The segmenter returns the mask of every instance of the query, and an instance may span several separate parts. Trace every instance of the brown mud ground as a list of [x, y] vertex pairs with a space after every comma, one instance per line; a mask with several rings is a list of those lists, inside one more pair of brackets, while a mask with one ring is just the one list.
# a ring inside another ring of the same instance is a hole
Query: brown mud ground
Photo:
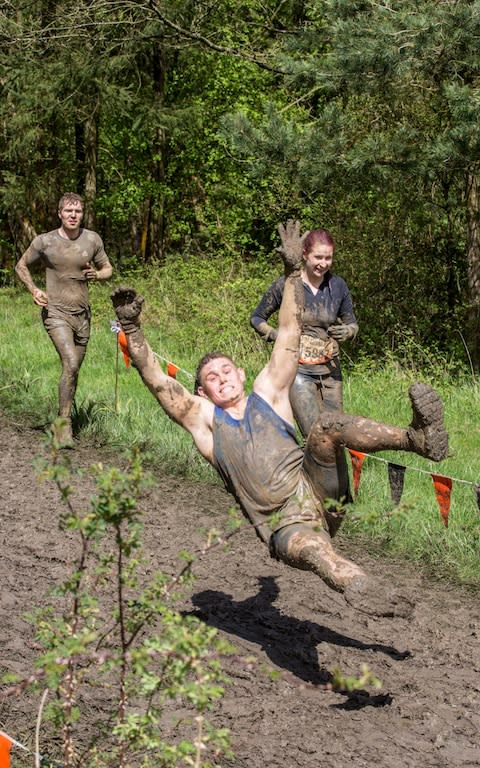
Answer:
[[[230, 548], [195, 564], [196, 579], [185, 607], [213, 626], [236, 646], [240, 655], [255, 655], [263, 665], [280, 671], [280, 677], [274, 680], [259, 667], [248, 670], [231, 658], [224, 665], [233, 682], [213, 712], [214, 723], [230, 728], [235, 757], [221, 762], [230, 768], [335, 768], [339, 766], [395, 768], [472, 768], [480, 765], [480, 606], [478, 596], [468, 591], [432, 582], [413, 567], [373, 558], [341, 538], [338, 547], [389, 583], [396, 583], [417, 602], [413, 619], [371, 619], [350, 609], [342, 598], [310, 573], [296, 571], [271, 560], [266, 549], [250, 530], [234, 537]], [[59, 532], [58, 519], [63, 508], [53, 485], [38, 485], [31, 467], [42, 446], [40, 433], [0, 417], [0, 673], [14, 672], [25, 676], [31, 671], [36, 652], [33, 629], [23, 615], [45, 602], [46, 593], [65, 576], [72, 557], [67, 537]], [[157, 486], [145, 492], [142, 502], [146, 529], [145, 546], [151, 567], [175, 574], [180, 549], [192, 550], [202, 542], [201, 528], [221, 527], [231, 501], [222, 489], [161, 476]], [[23, 695], [0, 703], [0, 728], [32, 748], [39, 696]], [[351, 695], [322, 689], [336, 666], [348, 675], [357, 675], [364, 663], [382, 680], [382, 687]], [[71, 454], [75, 466], [87, 466], [99, 460], [113, 463], [106, 453], [80, 442]], [[60, 739], [51, 756], [61, 759]]]

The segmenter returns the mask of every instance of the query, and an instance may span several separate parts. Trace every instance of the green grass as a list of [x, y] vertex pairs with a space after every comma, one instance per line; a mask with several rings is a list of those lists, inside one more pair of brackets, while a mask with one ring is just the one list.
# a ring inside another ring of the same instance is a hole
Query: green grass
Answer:
[[[80, 374], [74, 418], [81, 439], [122, 452], [134, 444], [140, 446], [155, 467], [184, 477], [219, 482], [213, 470], [199, 456], [189, 436], [166, 417], [133, 368], [127, 370], [109, 325], [114, 316], [108, 296], [114, 284], [131, 283], [146, 295], [144, 326], [153, 351], [183, 368], [177, 378], [191, 389], [197, 360], [205, 351], [221, 348], [245, 367], [248, 383], [267, 360], [268, 349], [249, 328], [248, 317], [265, 283], [225, 261], [214, 275], [212, 261], [190, 263], [187, 259], [146, 275], [136, 274], [92, 287], [91, 298], [93, 313], [92, 336]], [[478, 449], [480, 388], [468, 369], [463, 376], [449, 373], [449, 361], [435, 359], [421, 371], [414, 368], [415, 350], [411, 350], [405, 365], [388, 355], [383, 361], [361, 360], [345, 371], [344, 410], [406, 427], [411, 417], [407, 392], [409, 384], [418, 378], [436, 386], [444, 401], [451, 455], [440, 466], [409, 453], [377, 453], [384, 462], [368, 457], [364, 462], [358, 499], [352, 507], [341, 533], [342, 537], [358, 537], [370, 552], [391, 553], [427, 569], [437, 577], [472, 585], [480, 585], [478, 550], [480, 539], [480, 519], [473, 484], [480, 481]], [[0, 408], [20, 423], [39, 428], [50, 423], [56, 415], [59, 362], [43, 328], [39, 312], [24, 289], [0, 289]], [[430, 473], [437, 472], [454, 478], [448, 529], [442, 523]], [[393, 508], [387, 474], [387, 460], [406, 466], [404, 491], [399, 508]]]

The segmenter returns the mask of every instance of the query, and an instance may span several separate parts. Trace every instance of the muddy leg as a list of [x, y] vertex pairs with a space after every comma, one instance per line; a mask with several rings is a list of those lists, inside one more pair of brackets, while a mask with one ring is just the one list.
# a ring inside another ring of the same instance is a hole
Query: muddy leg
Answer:
[[414, 383], [409, 389], [413, 415], [411, 425], [406, 429], [392, 426], [361, 417], [344, 414], [322, 414], [310, 431], [306, 447], [317, 461], [332, 462], [336, 446], [347, 446], [355, 450], [370, 452], [385, 450], [401, 450], [413, 452], [435, 461], [440, 461], [448, 456], [448, 435], [444, 427], [442, 402], [433, 388], [426, 384]]
[[67, 418], [70, 418], [77, 385], [79, 371], [86, 352], [86, 346], [75, 345], [73, 338], [73, 333], [67, 327], [54, 329], [50, 332], [50, 336], [60, 358], [62, 370], [59, 382], [59, 416]]
[[[328, 413], [343, 412], [343, 384], [340, 372], [338, 376], [334, 375], [322, 378], [322, 386], [319, 392], [322, 398], [323, 404], [323, 410]], [[345, 449], [339, 446], [336, 452], [336, 460], [338, 491], [336, 496], [331, 497], [342, 503], [348, 503], [352, 502], [352, 496], [350, 490], [349, 477]]]
[[57, 437], [60, 444], [65, 447], [72, 445], [73, 441], [71, 415], [77, 384], [79, 371], [86, 352], [86, 345], [75, 344], [73, 331], [67, 325], [50, 330], [49, 335], [61, 360], [62, 370], [58, 387], [59, 415], [65, 422], [58, 432]]
[[332, 589], [341, 592], [357, 578], [366, 578], [366, 574], [359, 566], [335, 552], [329, 535], [321, 526], [320, 521], [317, 525], [310, 523], [304, 523], [292, 524], [277, 531], [272, 535], [271, 545], [271, 552], [274, 557], [293, 567], [314, 572]]
[[[318, 377], [314, 378], [298, 373], [290, 390], [290, 398], [294, 415], [303, 437], [307, 438], [312, 427], [324, 411], [334, 413], [342, 410], [342, 384], [341, 379], [337, 380], [332, 377], [328, 377], [328, 386], [323, 387], [318, 382]], [[339, 446], [335, 453], [334, 461], [321, 462], [316, 466], [310, 465], [307, 459], [304, 465], [307, 473], [311, 475], [316, 488], [322, 488], [322, 498], [329, 498], [341, 503], [351, 501], [348, 471], [344, 448]], [[336, 518], [339, 526], [339, 515], [335, 512]]]
[[415, 606], [408, 598], [392, 590], [387, 589], [375, 579], [367, 575], [358, 565], [337, 553], [333, 547], [330, 536], [319, 524], [312, 523], [292, 524], [277, 531], [271, 536], [270, 549], [272, 556], [290, 566], [298, 569], [311, 571], [317, 575], [331, 588], [344, 594], [346, 602], [353, 608], [369, 615], [391, 617], [395, 616], [410, 617]]
[[[303, 468], [317, 494], [325, 503], [324, 515], [327, 522], [330, 536], [334, 536], [341, 524], [344, 514], [340, 487], [339, 468], [344, 457], [344, 448], [340, 440], [336, 439], [336, 433], [332, 436], [328, 430], [324, 430], [318, 426], [323, 424], [324, 418], [344, 421], [345, 415], [341, 414], [322, 414], [312, 428], [304, 450]], [[326, 499], [338, 500], [339, 504], [332, 506], [327, 506]]]
[[290, 400], [294, 416], [300, 431], [305, 439], [307, 437], [312, 426], [318, 418], [323, 410], [323, 406], [322, 399], [318, 397], [318, 388], [315, 380], [298, 372], [290, 389]]

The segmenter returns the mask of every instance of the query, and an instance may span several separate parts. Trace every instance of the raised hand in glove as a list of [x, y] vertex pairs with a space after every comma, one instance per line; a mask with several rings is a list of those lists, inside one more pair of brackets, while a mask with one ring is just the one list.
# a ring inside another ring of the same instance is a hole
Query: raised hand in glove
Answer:
[[357, 332], [358, 328], [356, 324], [350, 324], [338, 323], [328, 327], [327, 332], [330, 337], [334, 339], [338, 342], [344, 342], [355, 337]]
[[112, 303], [119, 321], [125, 334], [132, 333], [140, 327], [140, 316], [142, 305], [144, 301], [144, 297], [136, 294], [136, 291], [132, 288], [123, 286], [116, 289], [111, 295]]
[[277, 228], [281, 239], [282, 245], [277, 250], [282, 256], [284, 263], [286, 276], [295, 273], [299, 274], [302, 266], [303, 246], [304, 241], [309, 231], [306, 231], [301, 237], [300, 232], [300, 221], [289, 219], [285, 225], [279, 224]]

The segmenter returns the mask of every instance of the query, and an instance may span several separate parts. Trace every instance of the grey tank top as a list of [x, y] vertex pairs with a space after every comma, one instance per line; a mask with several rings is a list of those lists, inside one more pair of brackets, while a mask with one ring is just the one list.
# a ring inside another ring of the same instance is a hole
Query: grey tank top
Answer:
[[291, 496], [295, 494], [302, 476], [303, 450], [296, 441], [294, 427], [279, 416], [268, 403], [255, 392], [248, 397], [245, 413], [242, 419], [236, 420], [220, 407], [215, 407], [213, 423], [214, 465], [221, 476], [228, 491], [233, 494], [247, 518], [257, 526], [257, 533], [264, 541], [268, 541], [272, 531], [266, 521], [269, 515], [282, 508]]

